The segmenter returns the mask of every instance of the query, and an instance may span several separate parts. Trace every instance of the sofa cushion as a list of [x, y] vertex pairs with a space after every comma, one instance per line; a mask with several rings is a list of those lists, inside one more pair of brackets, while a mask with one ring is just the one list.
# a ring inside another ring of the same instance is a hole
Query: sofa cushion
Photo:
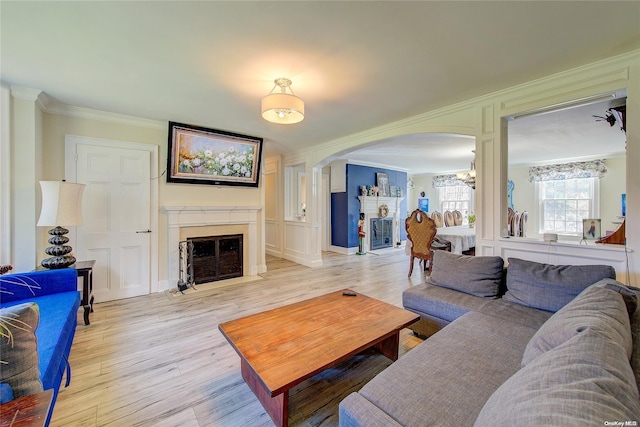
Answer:
[[[554, 348], [587, 329], [591, 329], [622, 345], [628, 360], [632, 352], [632, 340], [630, 326], [630, 320], [624, 300], [620, 292], [612, 287], [617, 283], [611, 279], [606, 279], [589, 287], [582, 292], [573, 300], [551, 316], [547, 322], [542, 325], [527, 345], [522, 360], [522, 366], [526, 365], [542, 354]], [[619, 283], [619, 287], [625, 287]]]
[[496, 389], [520, 368], [520, 360], [526, 344], [535, 333], [535, 329], [520, 325], [514, 325], [501, 319], [476, 312], [469, 312], [408, 352], [361, 388], [359, 394], [403, 426], [471, 426], [485, 402]]
[[582, 290], [602, 279], [608, 278], [615, 279], [615, 271], [612, 266], [600, 265], [552, 265], [523, 260], [509, 257], [507, 273], [507, 291], [503, 298], [508, 301], [543, 310], [553, 312], [557, 311], [577, 296]]
[[498, 256], [471, 256], [454, 254], [446, 251], [435, 251], [433, 257], [433, 264], [429, 281], [434, 285], [452, 289], [479, 297], [496, 298], [499, 293], [504, 263], [502, 258]]
[[39, 306], [34, 303], [24, 303], [0, 309], [0, 325], [3, 333], [0, 339], [0, 357], [2, 361], [0, 365], [0, 382], [9, 384], [14, 398], [18, 398], [42, 391], [43, 387], [40, 381], [40, 374], [38, 366], [38, 359], [36, 331], [39, 323]]
[[369, 401], [356, 392], [353, 392], [344, 399], [339, 405], [339, 427], [359, 427], [363, 426], [372, 427], [383, 427], [402, 426], [390, 416], [378, 408]]
[[[36, 334], [38, 345], [38, 354], [40, 377], [44, 389], [55, 388], [59, 386], [66, 363], [63, 356], [69, 352], [75, 332], [77, 323], [77, 313], [80, 303], [79, 291], [57, 293], [29, 299], [39, 305], [40, 319]], [[16, 302], [5, 305], [8, 306]]]
[[595, 426], [617, 421], [636, 421], [640, 415], [640, 403], [638, 391], [629, 362], [621, 345], [591, 329], [586, 329], [553, 349], [541, 355], [512, 376], [489, 398], [475, 421], [475, 426], [559, 426], [563, 425], [582, 426]]
[[474, 296], [434, 285], [427, 279], [427, 283], [413, 286], [404, 290], [402, 295], [403, 307], [419, 314], [426, 314], [450, 322], [456, 319], [470, 311], [478, 311], [490, 301], [486, 299]]
[[490, 300], [483, 306], [475, 310], [488, 315], [499, 318], [512, 324], [516, 324], [529, 327], [537, 330], [554, 314], [547, 311], [535, 309], [506, 301], [500, 298], [494, 300]]

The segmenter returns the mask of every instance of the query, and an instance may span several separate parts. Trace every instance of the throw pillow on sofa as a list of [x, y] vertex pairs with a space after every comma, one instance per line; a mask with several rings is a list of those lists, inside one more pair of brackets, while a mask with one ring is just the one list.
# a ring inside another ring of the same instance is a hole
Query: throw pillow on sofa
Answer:
[[507, 279], [507, 291], [503, 297], [504, 300], [545, 311], [555, 312], [571, 301], [587, 287], [603, 279], [615, 279], [615, 271], [612, 266], [602, 265], [553, 265], [523, 260], [515, 258], [508, 258]]
[[455, 290], [480, 297], [493, 298], [498, 297], [503, 271], [504, 260], [498, 256], [473, 256], [459, 255], [444, 251], [435, 251], [433, 255], [433, 263], [431, 275], [427, 281], [434, 285]]
[[475, 422], [475, 427], [496, 426], [601, 426], [607, 422], [636, 421], [640, 415], [640, 399], [632, 370], [624, 351], [618, 343], [588, 328], [552, 350], [541, 355], [508, 379], [488, 399]]
[[43, 391], [38, 364], [37, 342], [35, 331], [39, 323], [39, 309], [37, 304], [30, 302], [0, 309], [0, 328], [2, 332], [0, 339], [0, 383], [7, 383], [11, 388], [13, 398], [18, 398]]
[[591, 329], [610, 338], [621, 345], [629, 360], [632, 352], [632, 340], [629, 314], [622, 294], [628, 291], [629, 302], [635, 309], [637, 297], [622, 284], [611, 279], [604, 279], [581, 292], [577, 297], [551, 316], [536, 332], [527, 345], [523, 355], [522, 362], [523, 367], [542, 354], [558, 346], [587, 329]]

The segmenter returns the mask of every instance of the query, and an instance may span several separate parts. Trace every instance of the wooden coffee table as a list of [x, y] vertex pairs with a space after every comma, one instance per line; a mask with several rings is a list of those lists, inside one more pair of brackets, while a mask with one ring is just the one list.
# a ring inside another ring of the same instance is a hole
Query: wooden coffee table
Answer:
[[219, 329], [241, 357], [241, 374], [277, 426], [288, 426], [288, 414], [289, 390], [303, 381], [369, 348], [374, 348], [391, 360], [397, 360], [400, 330], [418, 320], [419, 316], [406, 310], [361, 294], [354, 296], [344, 296], [342, 290], [325, 295], [264, 312], [220, 324]]

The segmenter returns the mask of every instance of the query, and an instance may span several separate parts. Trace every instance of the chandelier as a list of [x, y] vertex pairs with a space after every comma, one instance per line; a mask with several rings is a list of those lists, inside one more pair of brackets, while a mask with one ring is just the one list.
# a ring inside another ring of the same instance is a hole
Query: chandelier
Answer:
[[476, 177], [475, 162], [475, 150], [473, 150], [474, 156], [473, 160], [471, 161], [470, 170], [462, 172], [459, 172], [456, 174], [458, 179], [470, 187], [475, 190]]
[[[302, 99], [296, 96], [291, 88], [292, 81], [286, 78], [279, 78], [274, 81], [274, 86], [270, 93], [262, 99], [261, 106], [262, 117], [269, 122], [281, 124], [293, 124], [301, 122], [304, 118], [304, 103]], [[280, 92], [274, 92], [279, 86]]]

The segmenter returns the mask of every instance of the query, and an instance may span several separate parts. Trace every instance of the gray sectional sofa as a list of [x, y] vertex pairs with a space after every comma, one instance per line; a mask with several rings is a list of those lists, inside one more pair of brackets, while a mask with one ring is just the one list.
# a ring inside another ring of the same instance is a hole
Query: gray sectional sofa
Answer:
[[431, 275], [427, 283], [407, 289], [403, 294], [403, 306], [421, 315], [421, 320], [411, 327], [418, 333], [429, 337], [378, 375], [358, 392], [351, 394], [339, 404], [339, 426], [389, 427], [394, 426], [571, 426], [636, 425], [640, 422], [640, 311], [638, 307], [638, 291], [615, 281], [615, 272], [610, 266], [556, 266], [510, 258], [505, 274], [501, 257], [468, 257], [436, 250]]

